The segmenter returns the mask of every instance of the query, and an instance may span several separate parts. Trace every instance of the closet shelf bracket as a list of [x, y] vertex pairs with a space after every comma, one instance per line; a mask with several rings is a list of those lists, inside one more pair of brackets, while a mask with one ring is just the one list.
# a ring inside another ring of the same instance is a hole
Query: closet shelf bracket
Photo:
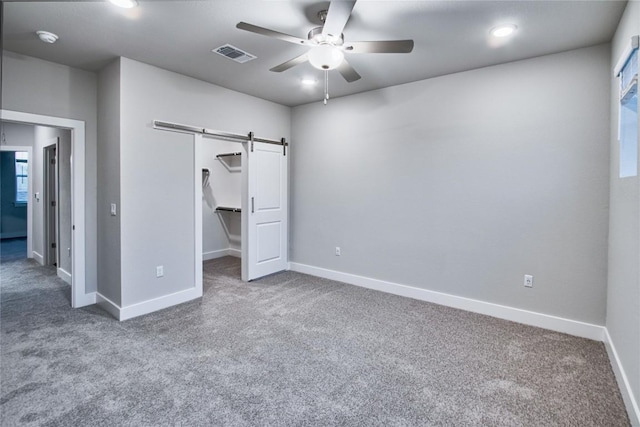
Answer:
[[208, 185], [210, 174], [210, 170], [207, 168], [203, 168], [202, 171], [202, 186], [205, 187]]
[[234, 152], [232, 153], [223, 153], [216, 155], [217, 158], [226, 157], [235, 156], [239, 156], [243, 153], [239, 152]]
[[222, 212], [220, 211], [229, 212], [241, 212], [241, 208], [227, 207], [222, 206], [218, 206], [216, 209], [216, 212]]

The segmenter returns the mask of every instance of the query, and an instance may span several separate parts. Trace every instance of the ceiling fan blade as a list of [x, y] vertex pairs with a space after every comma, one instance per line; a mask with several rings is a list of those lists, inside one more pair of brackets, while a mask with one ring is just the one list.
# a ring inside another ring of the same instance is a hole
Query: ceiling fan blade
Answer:
[[392, 41], [366, 41], [345, 43], [345, 51], [351, 53], [409, 53], [413, 50], [414, 44], [414, 40], [394, 40]]
[[308, 41], [294, 36], [279, 32], [271, 30], [243, 22], [241, 22], [236, 25], [236, 28], [250, 32], [270, 37], [275, 38], [299, 45], [303, 45], [308, 43]]
[[351, 14], [353, 8], [356, 2], [355, 0], [333, 0], [330, 4], [322, 31], [322, 35], [325, 37], [331, 35], [338, 37], [342, 34], [344, 28]]
[[282, 72], [287, 70], [308, 60], [307, 55], [307, 53], [305, 53], [301, 55], [283, 63], [270, 69], [270, 71], [277, 72]]
[[337, 69], [339, 73], [343, 76], [346, 81], [350, 83], [359, 80], [361, 77], [349, 63], [345, 59]]

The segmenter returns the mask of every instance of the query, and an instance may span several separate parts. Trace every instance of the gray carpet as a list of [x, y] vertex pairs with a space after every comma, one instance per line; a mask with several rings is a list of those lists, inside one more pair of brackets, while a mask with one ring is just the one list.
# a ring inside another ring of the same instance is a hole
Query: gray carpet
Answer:
[[3, 262], [1, 266], [1, 421], [3, 426], [35, 425], [52, 426], [196, 426], [343, 425], [366, 426], [474, 426], [625, 426], [629, 424], [604, 348], [601, 343], [290, 272], [282, 273], [248, 284], [239, 281], [240, 265], [237, 259], [225, 258], [205, 263], [205, 296], [197, 301], [120, 323], [96, 307], [74, 310], [69, 307], [70, 289], [50, 270], [30, 261]]

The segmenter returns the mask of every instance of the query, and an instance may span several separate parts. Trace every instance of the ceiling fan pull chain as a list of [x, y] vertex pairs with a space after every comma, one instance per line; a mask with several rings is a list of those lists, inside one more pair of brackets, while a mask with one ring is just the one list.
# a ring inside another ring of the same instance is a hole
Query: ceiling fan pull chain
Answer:
[[323, 102], [324, 105], [327, 105], [327, 102], [329, 98], [328, 87], [328, 70], [325, 70], [325, 94]]

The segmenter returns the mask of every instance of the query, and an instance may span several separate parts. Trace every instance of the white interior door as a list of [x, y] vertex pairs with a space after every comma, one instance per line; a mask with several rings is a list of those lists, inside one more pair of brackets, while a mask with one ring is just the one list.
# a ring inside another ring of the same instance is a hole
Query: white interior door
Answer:
[[252, 151], [250, 141], [247, 148], [247, 166], [243, 165], [243, 170], [246, 170], [247, 190], [243, 206], [243, 223], [247, 225], [242, 230], [243, 240], [243, 263], [243, 280], [248, 281], [287, 269], [288, 263], [288, 194], [287, 190], [288, 174], [287, 159], [282, 145], [254, 142]]

